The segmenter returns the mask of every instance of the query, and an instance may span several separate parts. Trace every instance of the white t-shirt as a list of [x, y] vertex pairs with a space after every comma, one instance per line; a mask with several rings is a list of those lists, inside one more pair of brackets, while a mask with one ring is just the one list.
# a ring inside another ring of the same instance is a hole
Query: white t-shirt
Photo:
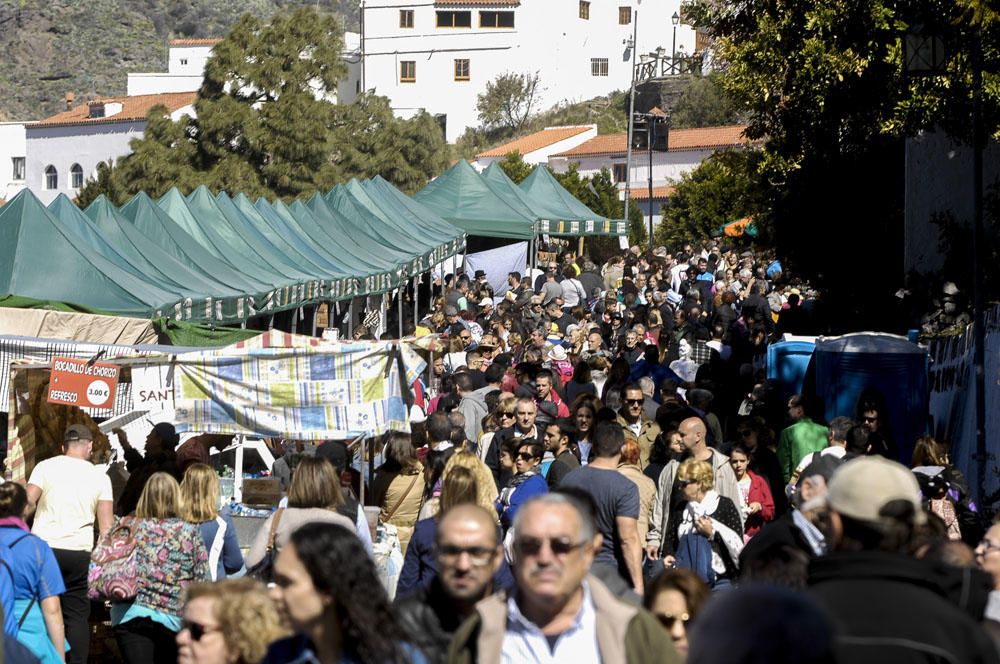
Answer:
[[92, 551], [94, 542], [94, 528], [98, 501], [113, 501], [111, 480], [105, 473], [88, 461], [64, 455], [43, 460], [34, 468], [28, 483], [42, 489], [35, 515], [32, 532], [55, 549]]

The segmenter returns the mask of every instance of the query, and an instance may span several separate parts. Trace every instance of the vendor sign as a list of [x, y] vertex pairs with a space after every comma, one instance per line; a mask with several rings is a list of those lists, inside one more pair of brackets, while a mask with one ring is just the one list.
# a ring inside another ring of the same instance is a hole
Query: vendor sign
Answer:
[[48, 399], [49, 403], [95, 408], [112, 408], [119, 376], [119, 367], [115, 365], [63, 357], [56, 357], [52, 360]]

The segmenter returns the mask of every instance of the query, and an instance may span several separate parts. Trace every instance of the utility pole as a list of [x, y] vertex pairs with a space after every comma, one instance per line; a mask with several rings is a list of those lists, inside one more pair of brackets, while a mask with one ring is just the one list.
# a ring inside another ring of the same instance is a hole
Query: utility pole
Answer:
[[628, 228], [630, 201], [630, 189], [632, 146], [632, 134], [634, 117], [636, 72], [635, 65], [635, 57], [637, 45], [638, 8], [633, 14], [633, 34], [631, 42], [631, 81], [627, 139], [627, 152], [623, 218], [625, 222], [626, 232]]

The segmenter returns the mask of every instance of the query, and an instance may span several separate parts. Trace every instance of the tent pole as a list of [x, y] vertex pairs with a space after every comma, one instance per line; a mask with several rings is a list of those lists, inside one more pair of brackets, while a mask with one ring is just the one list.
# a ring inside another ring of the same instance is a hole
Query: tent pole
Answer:
[[290, 332], [293, 334], [297, 334], [298, 321], [300, 314], [301, 308], [297, 308], [293, 310], [292, 317], [290, 324]]
[[353, 339], [353, 330], [354, 308], [354, 300], [353, 296], [349, 303], [348, 312], [348, 337]]
[[418, 323], [419, 319], [418, 306], [418, 301], [419, 275], [415, 275], [413, 279], [413, 320], [415, 328]]
[[401, 280], [397, 295], [398, 303], [398, 329], [399, 333], [398, 338], [402, 340], [403, 334], [403, 324], [404, 306], [403, 302], [406, 282], [405, 280]]
[[[367, 440], [363, 435], [360, 442], [361, 474], [361, 479], [359, 489], [360, 496], [359, 497], [359, 501], [362, 506], [365, 506], [365, 486], [366, 484], [363, 470], [367, 452], [366, 445]], [[348, 462], [347, 466], [349, 469], [352, 464]], [[351, 461], [353, 461], [353, 452], [351, 455]]]
[[584, 236], [581, 235], [579, 238], [577, 256], [578, 258], [582, 257], [584, 250]]

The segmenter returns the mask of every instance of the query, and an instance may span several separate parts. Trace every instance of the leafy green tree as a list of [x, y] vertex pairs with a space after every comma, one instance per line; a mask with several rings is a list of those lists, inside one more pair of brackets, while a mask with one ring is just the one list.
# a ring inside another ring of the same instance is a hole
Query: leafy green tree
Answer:
[[515, 184], [519, 184], [527, 178], [533, 170], [533, 167], [527, 164], [520, 153], [515, 150], [505, 155], [499, 164], [506, 174]]
[[501, 127], [516, 131], [523, 127], [533, 112], [539, 100], [540, 78], [537, 73], [506, 73], [498, 76], [496, 80], [487, 82], [486, 91], [477, 97], [477, 105], [478, 117], [485, 128]]
[[421, 113], [407, 120], [397, 119], [393, 113], [387, 98], [363, 93], [354, 104], [338, 106], [337, 127], [333, 135], [333, 142], [338, 148], [333, 158], [338, 178], [342, 180], [353, 178], [363, 179], [379, 174], [407, 193], [413, 193], [423, 187], [429, 179], [443, 172], [448, 166], [448, 149], [441, 127], [433, 117], [426, 113]]
[[720, 73], [712, 73], [706, 76], [686, 76], [687, 84], [671, 111], [671, 124], [673, 128], [694, 128], [738, 124], [743, 120], [738, 105], [725, 91], [722, 86]]
[[762, 189], [755, 174], [761, 155], [757, 150], [732, 150], [714, 154], [693, 170], [682, 176], [664, 211], [663, 220], [655, 232], [656, 243], [665, 246], [677, 246], [687, 242], [697, 243], [704, 240], [723, 225], [754, 214], [758, 227], [762, 224]]
[[276, 14], [269, 24], [249, 14], [244, 15], [226, 38], [213, 49], [213, 55], [206, 64], [204, 80], [196, 102], [198, 141], [197, 164], [209, 171], [228, 155], [237, 155], [260, 173], [262, 184], [279, 196], [293, 196], [315, 188], [315, 175], [322, 172], [330, 153], [330, 131], [334, 125], [335, 106], [327, 100], [336, 94], [337, 84], [347, 70], [341, 56], [343, 48], [343, 30], [338, 20], [306, 6], [287, 13]]

